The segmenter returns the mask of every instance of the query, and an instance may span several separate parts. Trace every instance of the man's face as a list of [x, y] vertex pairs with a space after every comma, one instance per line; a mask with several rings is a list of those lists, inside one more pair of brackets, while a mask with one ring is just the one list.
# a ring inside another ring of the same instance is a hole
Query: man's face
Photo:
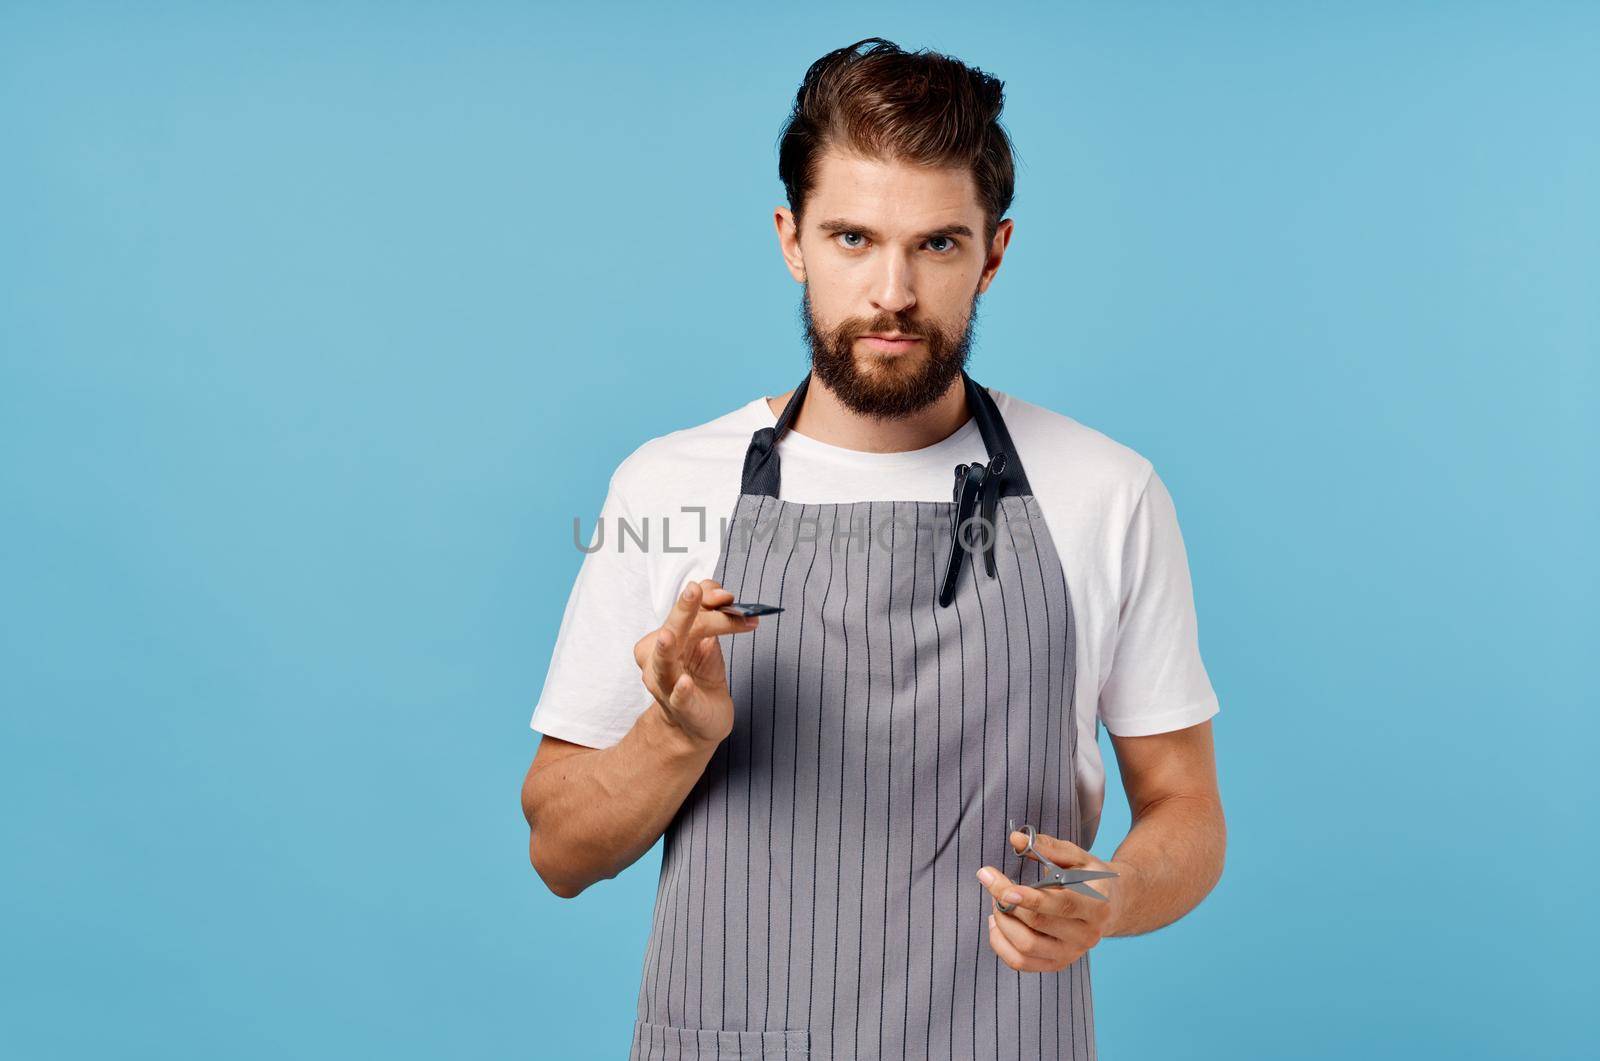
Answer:
[[[803, 230], [784, 240], [786, 259], [805, 284], [800, 313], [811, 352], [813, 373], [857, 413], [882, 419], [913, 414], [943, 396], [967, 363], [979, 296], [993, 275], [1010, 232], [1011, 221], [1003, 221], [993, 249], [983, 243], [984, 218], [972, 176], [965, 167], [932, 168], [829, 152], [822, 157], [817, 182], [808, 202]], [[786, 210], [779, 209], [779, 232], [784, 238]], [[873, 339], [874, 335], [910, 337], [900, 341]]]

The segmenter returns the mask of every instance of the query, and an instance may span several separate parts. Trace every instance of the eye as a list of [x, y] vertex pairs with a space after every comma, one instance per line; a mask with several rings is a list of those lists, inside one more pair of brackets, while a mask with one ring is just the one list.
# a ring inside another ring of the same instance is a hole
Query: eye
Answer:
[[[836, 238], [844, 238], [855, 237], [864, 240], [860, 233], [852, 232], [841, 232], [836, 234]], [[858, 243], [846, 243], [845, 246], [849, 249], [855, 249], [862, 245]]]
[[943, 241], [949, 245], [949, 250], [937, 252], [942, 256], [953, 254], [957, 243], [954, 239], [948, 236], [936, 236], [927, 241], [931, 244], [937, 241]]

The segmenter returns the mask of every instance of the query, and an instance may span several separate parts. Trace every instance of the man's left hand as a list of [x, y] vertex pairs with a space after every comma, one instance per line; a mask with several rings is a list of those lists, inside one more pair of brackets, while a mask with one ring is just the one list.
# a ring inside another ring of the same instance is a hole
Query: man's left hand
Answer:
[[[1124, 876], [1084, 882], [1107, 897], [1105, 902], [1062, 888], [1038, 889], [1014, 883], [994, 867], [984, 866], [978, 876], [995, 900], [1015, 907], [1008, 913], [995, 906], [989, 917], [989, 945], [1008, 966], [1023, 972], [1057, 972], [1067, 967], [1099, 942], [1115, 922], [1122, 905], [1118, 885], [1128, 871], [1126, 866], [1102, 861], [1070, 841], [1036, 833], [1034, 850], [1063, 868], [1110, 870]], [[1027, 848], [1027, 834], [1014, 830], [1009, 839], [1019, 853]]]

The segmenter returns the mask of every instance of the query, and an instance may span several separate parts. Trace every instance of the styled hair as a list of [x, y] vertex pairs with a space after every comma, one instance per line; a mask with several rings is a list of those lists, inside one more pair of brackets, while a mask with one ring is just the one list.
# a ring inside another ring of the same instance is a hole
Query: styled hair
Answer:
[[797, 227], [803, 217], [806, 201], [815, 184], [820, 157], [830, 148], [878, 159], [928, 165], [970, 167], [985, 214], [985, 248], [990, 243], [1014, 196], [1013, 144], [999, 120], [1004, 100], [1003, 81], [946, 55], [928, 50], [908, 52], [884, 38], [872, 37], [827, 53], [809, 66], [781, 135], [778, 169]]

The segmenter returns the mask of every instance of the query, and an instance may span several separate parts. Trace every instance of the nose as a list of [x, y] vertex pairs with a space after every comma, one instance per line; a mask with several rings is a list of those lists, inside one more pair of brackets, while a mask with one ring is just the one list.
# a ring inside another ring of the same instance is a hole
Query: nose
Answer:
[[904, 254], [891, 253], [881, 256], [881, 270], [876, 278], [871, 300], [874, 308], [885, 314], [897, 315], [914, 306], [916, 301], [914, 290], [911, 264]]

